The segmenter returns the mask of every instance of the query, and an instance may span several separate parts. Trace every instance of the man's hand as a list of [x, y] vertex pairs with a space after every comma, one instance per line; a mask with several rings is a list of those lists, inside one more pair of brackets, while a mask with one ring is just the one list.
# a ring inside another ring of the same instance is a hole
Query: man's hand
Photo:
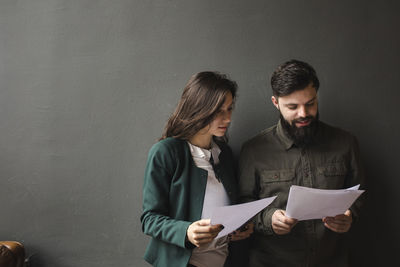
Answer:
[[210, 225], [210, 219], [203, 219], [198, 221], [194, 222], [188, 227], [187, 232], [187, 237], [190, 242], [197, 247], [208, 243], [212, 241], [224, 227], [220, 224], [216, 225]]
[[272, 228], [275, 233], [279, 235], [282, 235], [290, 233], [291, 229], [296, 225], [297, 221], [297, 220], [286, 216], [284, 210], [276, 210], [272, 216]]
[[326, 227], [331, 230], [338, 233], [343, 233], [348, 232], [351, 226], [352, 222], [352, 215], [350, 210], [348, 210], [343, 214], [337, 215], [334, 217], [326, 217], [321, 220], [324, 222], [325, 227]]
[[229, 240], [232, 241], [236, 241], [248, 238], [253, 232], [254, 230], [254, 223], [250, 222], [243, 227], [229, 234]]

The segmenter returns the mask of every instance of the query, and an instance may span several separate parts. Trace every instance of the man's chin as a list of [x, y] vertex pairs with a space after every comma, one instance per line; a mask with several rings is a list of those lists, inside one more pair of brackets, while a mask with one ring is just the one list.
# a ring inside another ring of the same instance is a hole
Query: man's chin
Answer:
[[318, 116], [314, 118], [306, 120], [300, 121], [292, 121], [289, 125], [289, 121], [284, 120], [283, 116], [281, 116], [281, 120], [283, 120], [282, 124], [284, 129], [289, 136], [294, 142], [297, 146], [302, 147], [304, 147], [312, 143], [314, 139], [315, 134], [318, 121]]

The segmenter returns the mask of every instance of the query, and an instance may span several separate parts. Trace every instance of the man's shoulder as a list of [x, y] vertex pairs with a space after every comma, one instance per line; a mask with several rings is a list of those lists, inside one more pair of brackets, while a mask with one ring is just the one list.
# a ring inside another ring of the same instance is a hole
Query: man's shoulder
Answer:
[[341, 139], [354, 139], [355, 137], [353, 134], [348, 131], [343, 129], [320, 121], [320, 128], [322, 132], [325, 136], [338, 138]]
[[244, 142], [243, 147], [256, 147], [262, 144], [268, 143], [270, 141], [274, 139], [276, 135], [276, 131], [277, 125], [275, 125], [265, 129], [256, 135]]

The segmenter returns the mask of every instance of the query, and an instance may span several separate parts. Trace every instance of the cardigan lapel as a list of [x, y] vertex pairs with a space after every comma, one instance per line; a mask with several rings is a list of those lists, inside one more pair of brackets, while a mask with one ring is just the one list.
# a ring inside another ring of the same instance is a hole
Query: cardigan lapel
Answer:
[[222, 182], [227, 193], [231, 203], [231, 205], [236, 203], [236, 179], [235, 174], [233, 170], [233, 163], [231, 158], [227, 156], [227, 151], [225, 150], [221, 150], [221, 152], [219, 156], [220, 162], [220, 163], [214, 166], [214, 170], [221, 181]]
[[195, 221], [201, 219], [202, 212], [205, 193], [207, 181], [208, 173], [207, 171], [197, 167], [195, 164], [190, 151], [189, 145], [185, 141], [185, 152], [186, 156], [189, 160], [189, 175], [188, 173], [189, 193], [188, 198], [184, 201], [188, 201], [188, 208], [189, 218], [191, 221]]

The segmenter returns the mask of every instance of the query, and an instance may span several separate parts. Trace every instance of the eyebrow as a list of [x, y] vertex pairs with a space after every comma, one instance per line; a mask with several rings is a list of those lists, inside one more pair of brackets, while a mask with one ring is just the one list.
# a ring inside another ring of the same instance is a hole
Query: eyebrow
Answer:
[[[315, 95], [313, 98], [306, 102], [306, 104], [308, 104], [316, 100], [317, 97]], [[285, 106], [296, 106], [300, 104], [295, 103], [287, 103], [289, 104], [285, 104]]]
[[307, 104], [316, 100], [316, 96], [313, 97], [313, 98], [306, 103]]
[[[231, 105], [225, 107], [228, 108], [227, 109], [235, 107], [234, 106], [233, 102]], [[221, 111], [222, 110], [224, 107], [221, 107]]]

